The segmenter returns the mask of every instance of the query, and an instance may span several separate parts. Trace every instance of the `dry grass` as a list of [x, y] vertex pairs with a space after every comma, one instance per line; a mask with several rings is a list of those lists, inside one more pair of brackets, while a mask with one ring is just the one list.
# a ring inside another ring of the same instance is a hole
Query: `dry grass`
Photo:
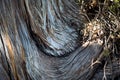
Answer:
[[87, 18], [88, 22], [87, 21], [84, 31], [83, 29], [84, 35], [84, 40], [94, 40], [98, 38], [103, 40], [104, 46], [105, 52], [107, 48], [109, 51], [110, 49], [110, 53], [120, 54], [120, 44], [119, 46], [120, 38], [120, 6], [117, 4], [120, 4], [120, 1], [118, 0], [90, 0], [89, 2], [85, 2], [85, 0], [76, 0], [77, 4], [79, 4], [81, 8], [80, 14], [85, 14], [83, 15]]
[[[80, 14], [85, 14], [83, 15], [87, 18], [88, 22], [86, 24], [85, 28], [83, 32], [84, 32], [84, 41], [89, 40], [95, 40], [99, 39], [100, 43], [103, 43], [103, 52], [101, 54], [104, 58], [103, 76], [103, 80], [107, 80], [106, 75], [107, 75], [106, 66], [108, 69], [108, 64], [110, 65], [109, 68], [109, 70], [111, 70], [110, 67], [113, 67], [113, 63], [118, 61], [114, 61], [116, 60], [120, 61], [119, 59], [120, 59], [120, 0], [89, 0], [89, 2], [87, 2], [84, 0], [76, 0], [77, 4], [79, 4], [82, 10], [81, 9]], [[115, 73], [111, 71], [110, 74]], [[120, 64], [120, 62], [119, 61], [119, 66]], [[115, 68], [111, 69], [114, 70], [114, 69]], [[118, 63], [117, 64], [118, 66]]]

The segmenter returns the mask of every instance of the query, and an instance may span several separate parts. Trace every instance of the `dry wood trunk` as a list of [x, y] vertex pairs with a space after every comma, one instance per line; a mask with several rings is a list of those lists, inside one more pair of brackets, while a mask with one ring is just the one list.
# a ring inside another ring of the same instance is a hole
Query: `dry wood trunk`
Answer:
[[78, 5], [73, 1], [75, 0], [0, 0], [0, 80], [54, 80], [87, 80], [92, 78], [93, 74], [95, 74], [95, 71], [98, 66], [97, 64], [94, 68], [94, 65], [91, 66], [93, 60], [97, 59], [99, 56], [102, 49], [102, 45], [101, 45], [96, 41], [86, 41], [86, 43], [82, 43], [82, 37], [83, 37], [81, 32], [84, 27], [85, 17], [80, 14], [79, 13]]

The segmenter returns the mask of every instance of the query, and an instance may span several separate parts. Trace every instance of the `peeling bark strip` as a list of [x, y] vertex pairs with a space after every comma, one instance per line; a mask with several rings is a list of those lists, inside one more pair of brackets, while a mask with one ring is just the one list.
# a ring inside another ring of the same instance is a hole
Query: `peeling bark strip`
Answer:
[[[87, 42], [84, 44], [81, 43], [82, 39], [82, 35], [80, 33], [84, 26], [83, 24], [84, 22], [84, 18], [83, 16], [79, 14], [78, 7], [74, 0], [0, 0], [0, 80], [54, 80], [87, 80], [91, 74], [91, 66], [92, 59], [95, 59], [99, 54], [102, 48], [101, 47], [96, 41]], [[65, 55], [67, 56], [62, 56]]]

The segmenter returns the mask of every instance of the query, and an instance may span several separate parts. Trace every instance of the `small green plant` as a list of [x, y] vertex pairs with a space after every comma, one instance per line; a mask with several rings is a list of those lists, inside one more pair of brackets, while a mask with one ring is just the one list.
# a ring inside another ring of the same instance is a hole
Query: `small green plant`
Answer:
[[120, 0], [111, 0], [110, 4], [109, 9], [114, 15], [120, 16]]

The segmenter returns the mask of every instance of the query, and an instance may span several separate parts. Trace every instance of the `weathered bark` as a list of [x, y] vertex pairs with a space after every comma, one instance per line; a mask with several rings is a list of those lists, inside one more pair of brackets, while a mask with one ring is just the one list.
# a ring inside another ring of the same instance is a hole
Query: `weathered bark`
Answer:
[[[82, 36], [80, 36], [80, 31], [83, 27], [83, 19], [81, 15], [79, 15], [79, 12], [77, 8], [78, 8], [74, 1], [62, 0], [57, 0], [59, 1], [53, 0], [50, 1], [46, 0], [39, 0], [41, 1], [36, 0], [36, 1], [35, 1], [30, 0], [26, 1], [26, 6], [28, 15], [29, 15], [31, 26], [29, 26], [30, 32], [32, 33], [30, 33], [34, 40], [38, 45], [41, 49], [41, 50], [50, 55], [57, 56], [63, 55], [72, 51], [75, 50], [76, 47], [80, 46], [80, 38], [82, 38]], [[41, 43], [42, 41], [42, 45]]]
[[95, 70], [91, 70], [91, 64], [93, 59], [96, 59], [99, 55], [102, 49], [101, 45], [96, 41], [86, 41], [86, 43], [82, 43], [82, 36], [81, 31], [84, 27], [84, 22], [85, 18], [81, 15], [79, 13], [77, 4], [72, 0], [0, 0], [0, 71], [0, 80], [31, 80], [29, 79], [38, 80], [86, 80], [92, 77], [93, 76], [91, 76], [94, 71]]

